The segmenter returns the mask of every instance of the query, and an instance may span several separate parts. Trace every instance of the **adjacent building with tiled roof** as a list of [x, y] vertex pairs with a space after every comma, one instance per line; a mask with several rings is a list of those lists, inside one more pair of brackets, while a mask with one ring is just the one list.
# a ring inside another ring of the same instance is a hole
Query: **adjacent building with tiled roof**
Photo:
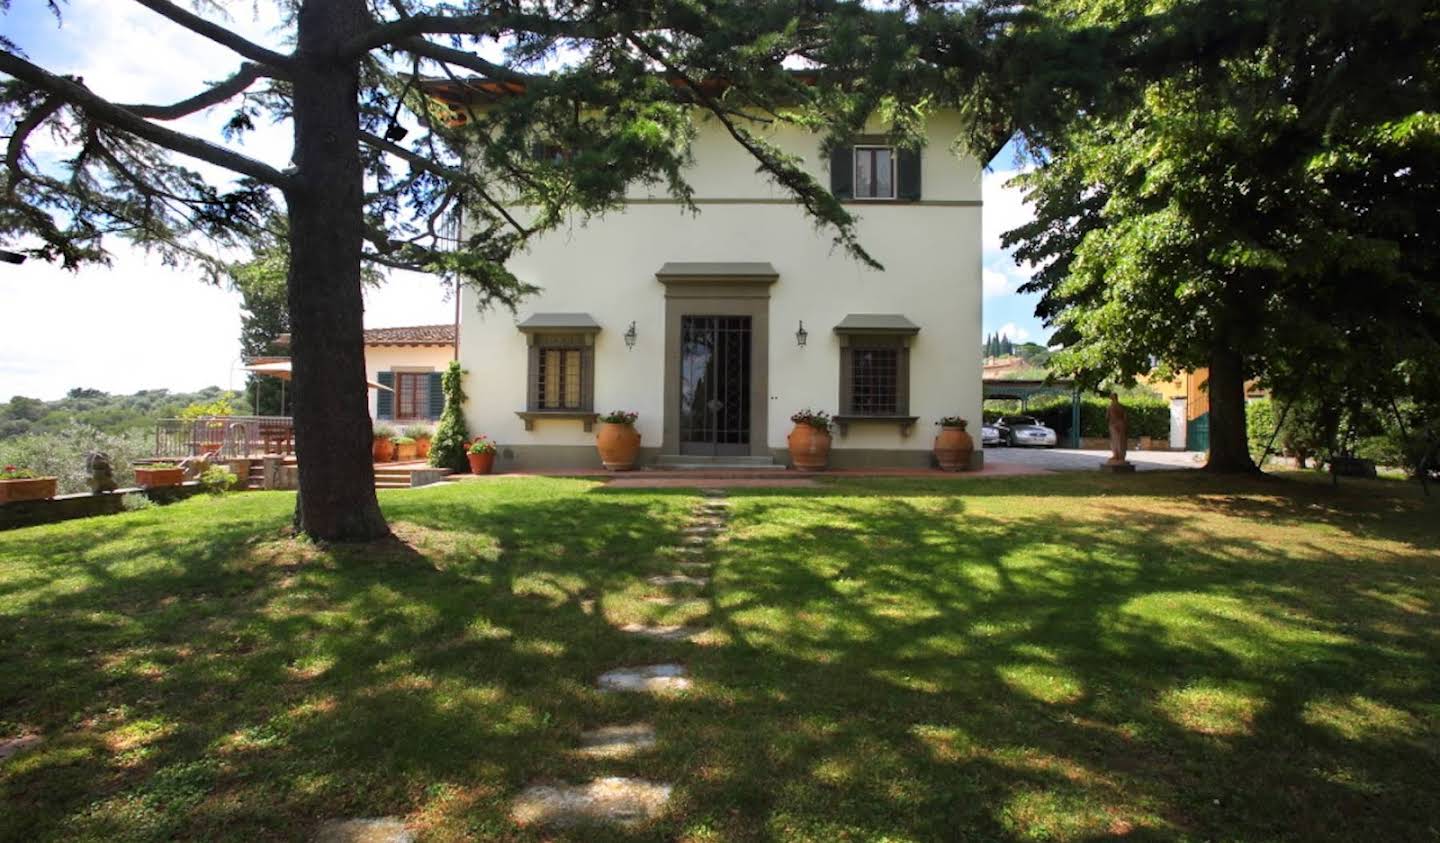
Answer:
[[455, 339], [455, 326], [451, 324], [428, 325], [366, 329], [364, 333], [364, 344], [369, 345], [391, 345], [404, 346], [437, 345], [453, 346]]

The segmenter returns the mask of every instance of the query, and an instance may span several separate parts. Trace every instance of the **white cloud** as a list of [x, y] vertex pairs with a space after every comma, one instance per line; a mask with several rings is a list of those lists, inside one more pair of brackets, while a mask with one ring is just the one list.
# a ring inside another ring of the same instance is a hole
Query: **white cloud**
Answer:
[[999, 336], [1005, 337], [1014, 342], [1023, 342], [1028, 341], [1031, 335], [1029, 331], [1016, 325], [1014, 322], [1008, 322], [993, 331], [987, 330], [986, 335], [993, 333]]
[[[204, 284], [194, 272], [170, 267], [119, 240], [112, 240], [113, 266], [89, 266], [74, 274], [33, 260], [21, 266], [0, 268], [0, 313], [0, 402], [18, 394], [53, 400], [77, 385], [125, 394], [143, 388], [195, 389], [210, 385], [239, 388], [245, 377], [238, 371], [239, 295]], [[41, 3], [14, 9], [6, 18], [7, 36], [17, 37], [23, 23], [29, 35], [19, 40], [33, 60], [56, 73], [80, 75], [95, 92], [122, 102], [168, 103], [193, 95], [208, 83], [228, 77], [241, 65], [239, 57], [135, 4], [104, 0], [73, 0], [64, 7], [64, 25], [59, 30]], [[437, 278], [396, 272], [382, 288], [366, 291], [365, 324], [370, 327], [449, 322], [454, 313]], [[292, 144], [290, 124], [261, 124], [237, 146], [242, 153], [281, 169], [288, 165]], [[272, 30], [278, 20], [272, 12], [253, 20], [247, 4], [235, 4], [240, 13], [226, 24], [257, 43], [285, 49]], [[220, 129], [232, 110], [225, 105], [166, 125], [223, 144]], [[41, 163], [74, 151], [57, 148], [46, 132], [32, 136], [31, 153]], [[222, 183], [234, 177], [228, 172], [189, 160], [185, 163]]]

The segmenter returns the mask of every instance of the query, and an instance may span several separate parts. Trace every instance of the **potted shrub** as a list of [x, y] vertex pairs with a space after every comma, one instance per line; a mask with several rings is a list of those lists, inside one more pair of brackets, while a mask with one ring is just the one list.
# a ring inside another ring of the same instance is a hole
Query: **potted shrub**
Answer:
[[392, 442], [394, 446], [394, 460], [401, 462], [412, 461], [416, 459], [416, 443], [414, 439], [408, 436], [400, 435], [392, 438]]
[[393, 428], [387, 425], [376, 425], [373, 430], [372, 454], [374, 462], [379, 463], [391, 462], [394, 458], [394, 447], [393, 440], [398, 433]]
[[958, 416], [948, 416], [940, 419], [937, 424], [942, 428], [934, 441], [933, 452], [939, 467], [945, 471], [957, 471], [970, 470], [975, 441], [967, 431], [968, 421]]
[[795, 425], [787, 439], [790, 455], [795, 468], [804, 471], [820, 471], [826, 468], [832, 440], [830, 433], [831, 420], [828, 412], [805, 409], [792, 415], [791, 420]]
[[490, 474], [493, 469], [497, 449], [494, 443], [485, 436], [481, 435], [466, 447], [466, 456], [472, 473], [478, 475]]
[[602, 463], [607, 470], [616, 471], [634, 470], [638, 459], [641, 440], [641, 436], [634, 426], [639, 413], [628, 411], [614, 411], [599, 416], [600, 426], [596, 436], [597, 447]]
[[34, 472], [11, 465], [6, 465], [0, 472], [0, 503], [45, 499], [55, 496], [58, 479], [54, 477], [39, 476]]
[[412, 425], [405, 428], [403, 432], [405, 436], [414, 440], [416, 448], [416, 459], [428, 459], [432, 436], [432, 431], [430, 427], [425, 425]]
[[156, 488], [176, 486], [182, 484], [184, 477], [184, 471], [180, 466], [169, 463], [156, 463], [144, 466], [138, 466], [134, 468], [137, 484], [144, 488]]

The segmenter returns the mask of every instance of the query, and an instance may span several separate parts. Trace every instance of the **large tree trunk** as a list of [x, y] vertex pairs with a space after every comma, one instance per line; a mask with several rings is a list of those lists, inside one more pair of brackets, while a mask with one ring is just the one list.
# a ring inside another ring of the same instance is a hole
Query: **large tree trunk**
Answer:
[[1219, 473], [1254, 473], [1259, 471], [1249, 452], [1245, 397], [1245, 377], [1243, 355], [1227, 344], [1221, 343], [1211, 352], [1208, 385], [1210, 428], [1210, 450], [1206, 470]]
[[364, 30], [367, 22], [365, 0], [304, 0], [298, 19], [299, 68], [294, 79], [295, 162], [298, 185], [287, 195], [290, 226], [290, 268], [288, 294], [292, 336], [295, 445], [300, 464], [296, 525], [303, 532], [319, 540], [350, 541], [370, 540], [389, 534], [375, 494], [363, 343], [363, 306], [360, 277], [363, 194], [363, 173], [358, 144], [358, 64], [333, 60], [338, 47]]

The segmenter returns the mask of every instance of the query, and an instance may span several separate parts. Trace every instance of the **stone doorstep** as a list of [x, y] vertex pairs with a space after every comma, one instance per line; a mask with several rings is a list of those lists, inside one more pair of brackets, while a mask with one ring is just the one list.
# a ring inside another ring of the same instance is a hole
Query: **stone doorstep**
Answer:
[[630, 623], [619, 627], [620, 631], [630, 634], [665, 641], [692, 641], [710, 630], [704, 628], [676, 625], [649, 625], [638, 623]]
[[652, 576], [646, 581], [650, 584], [659, 586], [680, 585], [706, 586], [709, 582], [709, 577], [695, 577], [679, 574]]
[[322, 825], [316, 839], [316, 843], [413, 843], [415, 837], [406, 827], [403, 821], [394, 817], [329, 821]]
[[657, 744], [654, 727], [647, 723], [639, 723], [630, 725], [601, 727], [581, 733], [579, 748], [575, 750], [577, 754], [594, 758], [612, 758], [627, 757], [652, 748]]
[[669, 663], [630, 668], [618, 668], [602, 674], [597, 681], [597, 685], [601, 691], [618, 692], [661, 693], [671, 691], [681, 691], [689, 689], [692, 684], [685, 667], [678, 664]]
[[10, 738], [0, 739], [0, 760], [3, 760], [39, 745], [45, 740], [39, 735], [31, 734]]
[[670, 785], [623, 777], [605, 777], [578, 785], [533, 785], [525, 789], [513, 803], [511, 817], [521, 826], [536, 825], [555, 827], [568, 827], [587, 824], [615, 824], [623, 826], [633, 826], [660, 816], [668, 804], [673, 789]]

